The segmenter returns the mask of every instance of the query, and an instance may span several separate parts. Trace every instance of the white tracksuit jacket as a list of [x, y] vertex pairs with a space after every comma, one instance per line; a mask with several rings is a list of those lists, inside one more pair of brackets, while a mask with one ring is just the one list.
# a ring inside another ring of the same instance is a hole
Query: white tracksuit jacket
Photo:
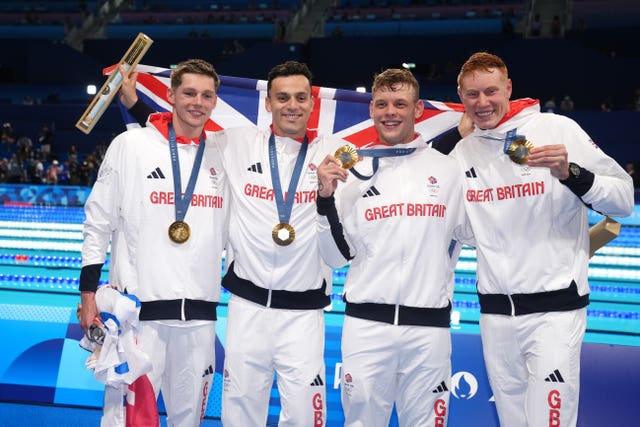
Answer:
[[[349, 302], [360, 303], [378, 303], [419, 307], [443, 308], [448, 305], [453, 296], [454, 272], [457, 257], [449, 255], [449, 247], [453, 239], [473, 244], [472, 237], [465, 215], [462, 194], [462, 174], [454, 160], [425, 145], [421, 137], [408, 144], [403, 144], [402, 148], [417, 147], [415, 152], [406, 156], [381, 158], [378, 172], [370, 180], [361, 180], [350, 174], [347, 183], [339, 183], [335, 194], [336, 206], [353, 259], [350, 265], [344, 291]], [[323, 257], [333, 267], [341, 267], [348, 261], [340, 251], [331, 234], [327, 217], [319, 214], [318, 219]], [[366, 176], [372, 171], [366, 169], [371, 160], [367, 158], [354, 167]]]
[[[226, 244], [228, 215], [226, 178], [217, 149], [207, 142], [192, 200], [184, 219], [191, 227], [191, 237], [183, 244], [173, 243], [168, 236], [169, 225], [175, 220], [172, 169], [167, 139], [153, 126], [125, 131], [111, 142], [99, 172], [98, 178], [85, 205], [86, 216], [82, 257], [82, 266], [104, 263], [109, 243], [112, 238], [109, 283], [121, 290], [136, 295], [140, 301], [166, 300], [186, 298], [218, 302], [220, 293], [221, 265], [222, 253]], [[179, 144], [178, 148], [182, 186], [184, 191], [188, 182], [198, 145]]]
[[[465, 172], [465, 205], [476, 236], [478, 264], [477, 271], [479, 294], [523, 294], [556, 290], [567, 287], [574, 279], [580, 295], [589, 294], [587, 278], [588, 272], [589, 244], [587, 209], [586, 204], [604, 215], [628, 216], [633, 208], [633, 189], [630, 177], [615, 161], [600, 150], [585, 132], [572, 120], [564, 116], [539, 113], [539, 104], [531, 104], [514, 117], [492, 130], [477, 130], [458, 143], [451, 155], [456, 157]], [[596, 178], [588, 192], [579, 198], [565, 185], [551, 175], [549, 168], [535, 168], [514, 163], [503, 152], [504, 134], [514, 128], [535, 146], [551, 144], [563, 144], [567, 147], [569, 160], [594, 173]]]
[[[316, 167], [327, 154], [332, 154], [343, 142], [322, 137], [311, 138], [297, 188], [289, 222], [295, 228], [295, 239], [289, 246], [278, 246], [272, 239], [271, 231], [279, 222], [269, 164], [268, 142], [271, 131], [248, 127], [227, 129], [213, 134], [216, 145], [220, 148], [232, 191], [233, 211], [230, 222], [229, 239], [233, 250], [234, 270], [238, 276], [266, 289], [300, 292], [321, 287], [323, 279], [327, 279], [327, 296], [331, 293], [331, 277], [322, 265], [317, 243], [315, 220], [317, 185]], [[285, 137], [276, 137], [276, 146], [282, 192], [287, 192], [301, 142]]]

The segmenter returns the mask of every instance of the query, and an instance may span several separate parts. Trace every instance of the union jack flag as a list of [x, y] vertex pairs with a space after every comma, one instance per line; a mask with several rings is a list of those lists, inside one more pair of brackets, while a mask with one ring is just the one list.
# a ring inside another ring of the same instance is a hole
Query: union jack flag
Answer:
[[[363, 93], [351, 90], [337, 89], [313, 86], [314, 107], [309, 122], [308, 128], [324, 135], [331, 135], [349, 141], [357, 147], [363, 148], [375, 144], [376, 132], [369, 114], [370, 93]], [[221, 85], [218, 91], [218, 102], [206, 127], [207, 130], [218, 130], [240, 126], [257, 126], [266, 129], [271, 123], [271, 114], [264, 109], [268, 81], [220, 75]], [[420, 133], [429, 141], [457, 126], [464, 110], [463, 104], [424, 100], [425, 107], [424, 113], [416, 122], [416, 131]], [[134, 70], [138, 72], [137, 91], [139, 97], [157, 111], [171, 111], [172, 107], [165, 96], [170, 82], [170, 69], [139, 64]], [[119, 104], [127, 128], [138, 126], [136, 120], [127, 112], [125, 107]], [[115, 65], [104, 70], [104, 75], [113, 72]]]

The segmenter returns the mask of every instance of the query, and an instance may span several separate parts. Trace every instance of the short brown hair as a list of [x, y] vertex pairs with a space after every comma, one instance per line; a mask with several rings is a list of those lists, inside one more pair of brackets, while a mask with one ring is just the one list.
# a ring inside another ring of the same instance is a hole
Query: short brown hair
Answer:
[[458, 86], [460, 86], [462, 80], [465, 75], [473, 73], [477, 71], [488, 71], [491, 69], [495, 69], [501, 72], [508, 79], [508, 70], [504, 61], [498, 56], [485, 52], [477, 52], [472, 55], [469, 58], [462, 66], [457, 79]]
[[372, 93], [385, 88], [395, 92], [397, 85], [406, 85], [414, 89], [415, 89], [416, 100], [419, 99], [419, 95], [420, 87], [418, 82], [414, 75], [409, 70], [405, 69], [389, 68], [380, 73], [375, 75], [372, 87]]
[[171, 88], [175, 90], [182, 82], [182, 78], [184, 74], [198, 74], [211, 77], [214, 81], [216, 92], [220, 85], [220, 79], [212, 64], [202, 59], [188, 59], [177, 64], [172, 70], [170, 79], [171, 83]]

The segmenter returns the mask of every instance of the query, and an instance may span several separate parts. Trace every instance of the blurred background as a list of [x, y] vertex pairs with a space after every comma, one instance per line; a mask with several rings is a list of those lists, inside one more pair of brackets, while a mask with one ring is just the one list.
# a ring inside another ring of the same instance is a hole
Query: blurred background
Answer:
[[[313, 69], [315, 85], [347, 89], [369, 87], [374, 74], [387, 67], [410, 66], [422, 85], [421, 98], [458, 102], [455, 79], [460, 65], [473, 52], [484, 49], [504, 57], [514, 82], [513, 97], [539, 98], [543, 109], [575, 117], [605, 150], [622, 164], [639, 160], [638, 137], [631, 127], [640, 109], [640, 48], [640, 2], [633, 0], [279, 0], [273, 1], [225, 0], [1, 0], [0, 5], [0, 121], [11, 124], [16, 139], [24, 134], [36, 145], [44, 132], [54, 133], [47, 160], [64, 162], [72, 145], [79, 155], [88, 154], [124, 129], [113, 107], [88, 137], [73, 127], [92, 96], [87, 94], [87, 85], [103, 86], [102, 69], [119, 61], [138, 33], [143, 32], [155, 41], [141, 63], [164, 67], [194, 56], [211, 61], [222, 75], [265, 79], [271, 66], [288, 59], [304, 61]], [[10, 154], [3, 136], [0, 158]]]

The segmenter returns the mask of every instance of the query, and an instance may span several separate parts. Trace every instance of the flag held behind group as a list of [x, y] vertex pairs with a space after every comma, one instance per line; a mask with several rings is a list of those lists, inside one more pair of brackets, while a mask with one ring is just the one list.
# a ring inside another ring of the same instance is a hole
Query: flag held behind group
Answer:
[[[370, 93], [362, 93], [350, 90], [313, 86], [314, 106], [308, 127], [324, 135], [332, 135], [350, 142], [360, 148], [374, 144], [376, 140], [376, 132], [369, 114]], [[241, 126], [256, 126], [267, 129], [271, 122], [271, 114], [265, 110], [265, 102], [267, 81], [222, 75], [218, 96], [218, 103], [204, 129], [213, 131]], [[460, 104], [428, 100], [424, 100], [425, 107], [423, 115], [416, 120], [416, 131], [421, 133], [427, 142], [458, 126], [464, 107]], [[171, 111], [171, 105], [167, 98], [167, 89], [170, 84], [171, 69], [138, 64], [134, 70], [139, 73], [136, 86], [138, 97], [158, 111]], [[138, 126], [137, 122], [118, 101], [127, 128]], [[115, 67], [109, 67], [103, 72], [108, 73], [113, 71]]]

